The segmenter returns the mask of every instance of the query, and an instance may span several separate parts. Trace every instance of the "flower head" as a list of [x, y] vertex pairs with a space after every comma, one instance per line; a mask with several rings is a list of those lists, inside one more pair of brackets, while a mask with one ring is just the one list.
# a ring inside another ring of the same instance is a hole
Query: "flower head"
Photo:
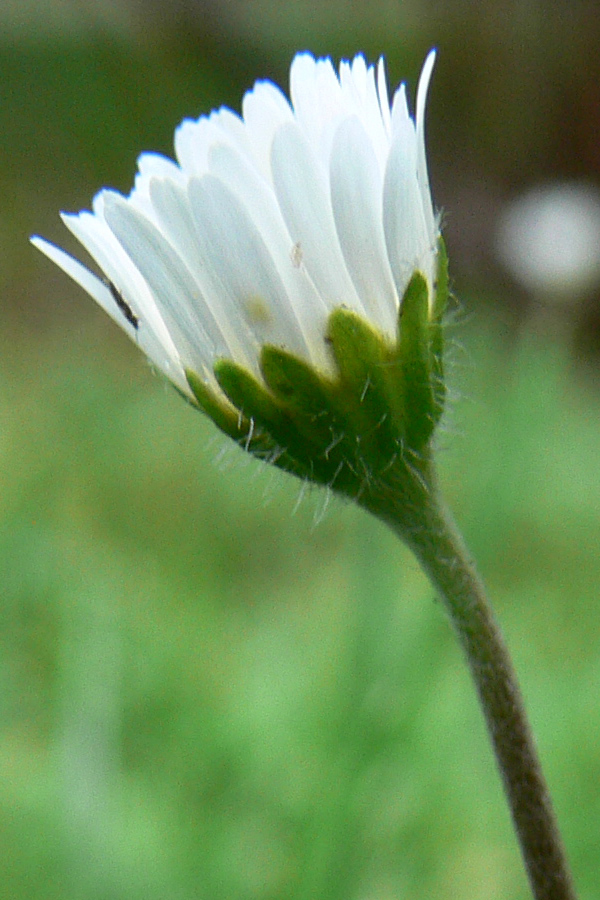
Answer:
[[[65, 222], [106, 276], [100, 279], [63, 250], [36, 236], [32, 241], [78, 283], [137, 341], [155, 365], [193, 402], [201, 406], [222, 429], [251, 450], [300, 475], [340, 486], [372, 469], [371, 450], [387, 443], [387, 463], [408, 442], [406, 378], [426, 380], [430, 398], [424, 417], [435, 425], [441, 403], [435, 379], [441, 380], [440, 318], [444, 291], [436, 290], [442, 251], [428, 183], [424, 136], [425, 100], [434, 61], [434, 52], [427, 57], [418, 87], [415, 119], [410, 116], [404, 84], [397, 90], [390, 105], [382, 60], [376, 70], [360, 56], [334, 70], [331, 61], [299, 53], [291, 66], [290, 102], [272, 82], [260, 81], [244, 96], [241, 117], [224, 108], [195, 121], [185, 120], [175, 132], [176, 162], [154, 153], [140, 156], [134, 189], [127, 198], [109, 189], [95, 195], [92, 212], [62, 215]], [[432, 430], [420, 426], [422, 444]]]

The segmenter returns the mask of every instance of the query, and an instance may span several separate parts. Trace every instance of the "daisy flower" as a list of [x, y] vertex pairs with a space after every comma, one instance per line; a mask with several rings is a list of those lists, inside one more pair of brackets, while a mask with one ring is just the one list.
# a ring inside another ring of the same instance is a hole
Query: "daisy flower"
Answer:
[[[372, 469], [364, 454], [387, 440], [386, 466], [408, 438], [406, 386], [400, 356], [412, 366], [399, 326], [407, 292], [418, 275], [418, 302], [432, 333], [418, 336], [418, 355], [427, 357], [421, 377], [440, 379], [441, 355], [437, 282], [441, 259], [439, 224], [433, 209], [426, 163], [424, 124], [426, 97], [435, 57], [433, 50], [425, 61], [417, 92], [415, 117], [410, 114], [404, 83], [390, 101], [383, 61], [371, 67], [361, 55], [335, 69], [331, 62], [302, 52], [291, 63], [289, 100], [271, 81], [259, 81], [243, 98], [241, 116], [224, 107], [197, 120], [184, 120], [175, 133], [175, 161], [154, 153], [140, 155], [134, 188], [127, 197], [106, 188], [95, 196], [91, 210], [61, 217], [102, 271], [100, 277], [61, 249], [36, 235], [31, 241], [88, 292], [138, 344], [152, 362], [186, 396], [247, 449], [270, 458], [291, 471], [331, 483], [335, 473]], [[440, 397], [423, 412], [429, 423], [436, 421]], [[297, 447], [308, 438], [310, 462]]]

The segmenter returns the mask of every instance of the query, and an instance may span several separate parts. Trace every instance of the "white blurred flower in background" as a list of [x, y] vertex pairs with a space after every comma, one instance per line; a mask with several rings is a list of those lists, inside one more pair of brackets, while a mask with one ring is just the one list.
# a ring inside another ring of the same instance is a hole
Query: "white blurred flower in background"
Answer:
[[589, 296], [600, 287], [600, 191], [592, 185], [576, 182], [556, 182], [532, 188], [508, 204], [499, 220], [496, 245], [500, 259], [516, 280], [537, 301], [560, 304], [573, 304]]

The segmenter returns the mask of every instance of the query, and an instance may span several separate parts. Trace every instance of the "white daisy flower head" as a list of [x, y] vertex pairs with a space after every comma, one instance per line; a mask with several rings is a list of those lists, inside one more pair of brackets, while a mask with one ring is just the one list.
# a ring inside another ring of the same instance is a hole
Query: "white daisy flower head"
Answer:
[[[175, 132], [175, 161], [151, 152], [140, 157], [134, 188], [128, 197], [106, 188], [95, 196], [92, 210], [61, 217], [104, 273], [100, 278], [60, 248], [37, 236], [31, 241], [88, 292], [123, 327], [174, 385], [247, 449], [293, 472], [355, 495], [357, 475], [365, 482], [414, 443], [426, 446], [442, 407], [441, 320], [446, 295], [445, 260], [427, 174], [424, 127], [426, 97], [435, 57], [434, 50], [427, 57], [418, 85], [415, 117], [410, 115], [404, 83], [398, 88], [390, 105], [383, 62], [370, 67], [361, 55], [335, 69], [330, 61], [302, 53], [293, 58], [290, 75], [290, 101], [271, 81], [259, 81], [243, 98], [241, 117], [224, 108], [195, 120], [185, 120]], [[415, 404], [423, 404], [418, 425], [408, 423]]]

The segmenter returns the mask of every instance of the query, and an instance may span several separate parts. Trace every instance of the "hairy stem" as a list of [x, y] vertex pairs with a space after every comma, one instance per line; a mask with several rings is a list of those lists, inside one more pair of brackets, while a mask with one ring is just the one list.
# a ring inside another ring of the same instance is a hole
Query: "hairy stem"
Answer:
[[575, 900], [576, 896], [557, 824], [518, 683], [503, 637], [485, 595], [485, 590], [450, 515], [443, 509], [433, 485], [434, 479], [428, 465], [422, 463], [412, 479], [402, 478], [402, 490], [385, 492], [362, 499], [363, 505], [385, 522], [411, 547], [443, 600], [466, 656], [481, 702], [535, 900]]

